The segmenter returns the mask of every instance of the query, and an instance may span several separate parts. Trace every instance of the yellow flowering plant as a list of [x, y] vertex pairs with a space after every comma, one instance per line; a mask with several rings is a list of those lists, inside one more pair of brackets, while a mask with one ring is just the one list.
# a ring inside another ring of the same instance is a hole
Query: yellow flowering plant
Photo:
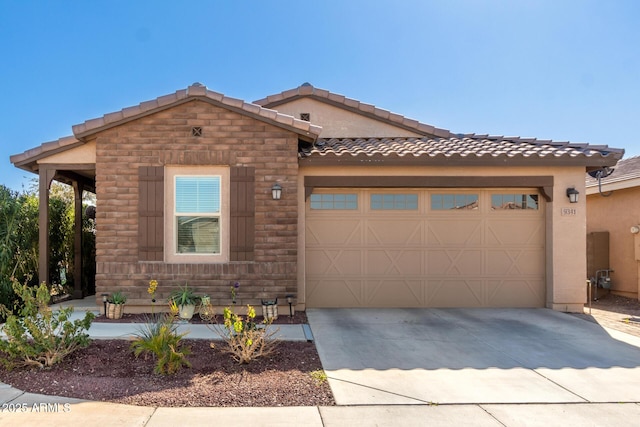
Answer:
[[155, 295], [158, 284], [157, 280], [152, 279], [152, 280], [149, 281], [149, 286], [147, 292], [151, 295], [152, 301], [153, 302], [155, 302]]
[[[223, 313], [223, 326], [216, 324], [208, 326], [222, 338], [226, 342], [227, 346], [223, 351], [231, 354], [232, 358], [241, 364], [249, 363], [256, 358], [272, 354], [276, 348], [278, 342], [274, 337], [278, 330], [274, 331], [270, 329], [272, 319], [266, 319], [260, 324], [256, 324], [256, 312], [253, 306], [247, 304], [245, 317], [234, 312], [234, 308], [228, 307], [224, 308]], [[232, 295], [234, 301], [238, 287], [232, 287]]]
[[150, 294], [152, 303], [152, 314], [154, 313], [154, 309], [156, 300], [155, 295], [158, 284], [157, 280], [153, 279], [149, 281], [149, 285], [147, 291]]

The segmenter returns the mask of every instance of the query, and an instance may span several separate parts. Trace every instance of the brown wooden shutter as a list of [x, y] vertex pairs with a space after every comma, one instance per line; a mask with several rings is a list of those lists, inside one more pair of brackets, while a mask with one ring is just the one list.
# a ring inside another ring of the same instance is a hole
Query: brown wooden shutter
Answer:
[[230, 176], [230, 261], [254, 261], [255, 212], [255, 168], [251, 167], [231, 167]]
[[139, 260], [144, 261], [163, 261], [164, 227], [164, 168], [161, 166], [157, 167], [139, 167]]

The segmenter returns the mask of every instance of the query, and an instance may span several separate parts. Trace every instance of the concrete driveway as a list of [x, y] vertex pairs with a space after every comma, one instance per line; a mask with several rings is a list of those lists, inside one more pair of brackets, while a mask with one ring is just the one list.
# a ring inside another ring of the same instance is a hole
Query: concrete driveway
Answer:
[[614, 402], [640, 402], [640, 338], [603, 328], [598, 325], [570, 315], [545, 309], [308, 309], [307, 314], [319, 354], [338, 405], [403, 404], [450, 404]]

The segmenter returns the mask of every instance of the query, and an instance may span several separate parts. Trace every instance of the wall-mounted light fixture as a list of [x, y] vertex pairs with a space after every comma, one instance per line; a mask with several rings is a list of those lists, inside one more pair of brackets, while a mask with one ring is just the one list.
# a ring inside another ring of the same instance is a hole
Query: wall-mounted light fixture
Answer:
[[569, 188], [567, 188], [566, 193], [566, 194], [569, 199], [570, 203], [576, 203], [578, 202], [579, 192], [573, 187]]
[[271, 192], [272, 190], [272, 196], [273, 200], [281, 200], [282, 188], [277, 182], [272, 186]]

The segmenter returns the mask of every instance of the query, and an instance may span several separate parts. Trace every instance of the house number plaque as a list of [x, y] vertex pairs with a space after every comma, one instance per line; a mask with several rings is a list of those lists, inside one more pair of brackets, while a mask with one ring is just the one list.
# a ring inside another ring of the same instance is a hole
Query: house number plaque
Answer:
[[573, 208], [562, 208], [561, 211], [561, 216], [576, 216], [577, 214], [577, 209]]

